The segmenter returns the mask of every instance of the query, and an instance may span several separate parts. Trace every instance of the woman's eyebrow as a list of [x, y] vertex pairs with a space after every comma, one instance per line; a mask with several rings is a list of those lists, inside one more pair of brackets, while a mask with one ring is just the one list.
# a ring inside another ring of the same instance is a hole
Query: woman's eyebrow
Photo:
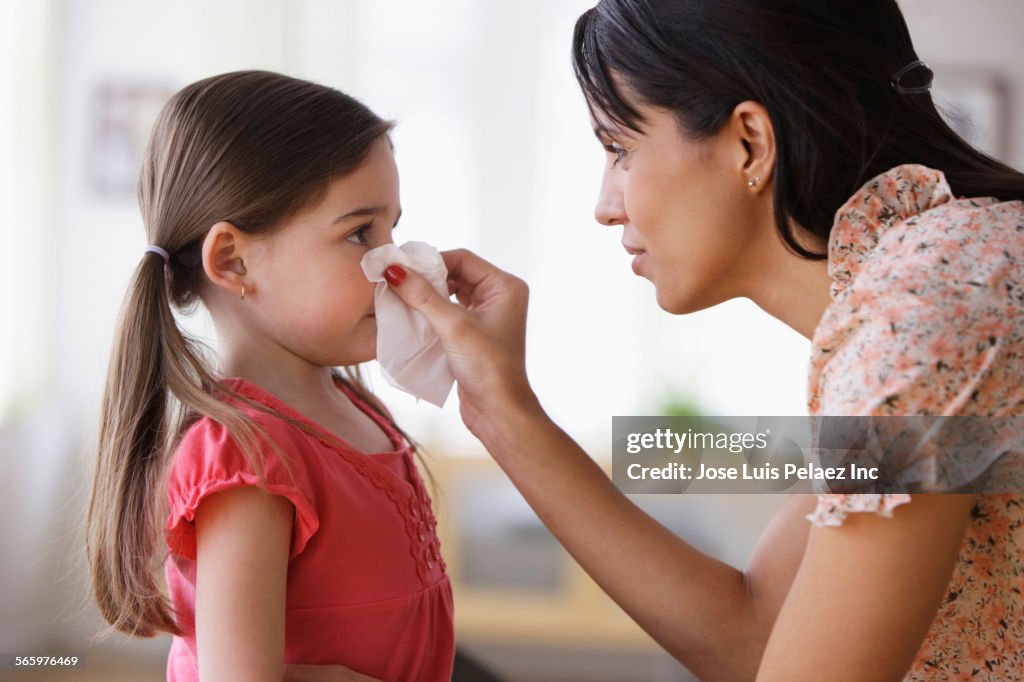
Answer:
[[618, 126], [612, 126], [601, 123], [595, 123], [593, 126], [593, 131], [596, 137], [600, 140], [603, 138], [612, 139], [618, 139], [627, 138], [631, 139], [635, 136], [630, 132]]

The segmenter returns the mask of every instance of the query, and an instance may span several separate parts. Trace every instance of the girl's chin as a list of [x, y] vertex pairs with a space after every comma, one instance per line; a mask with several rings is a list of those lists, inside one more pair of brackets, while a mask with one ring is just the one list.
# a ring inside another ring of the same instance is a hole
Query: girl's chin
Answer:
[[356, 345], [356, 344], [346, 349], [344, 353], [339, 355], [337, 362], [333, 362], [331, 366], [350, 366], [372, 361], [377, 359], [376, 344], [376, 335], [374, 334], [368, 339]]

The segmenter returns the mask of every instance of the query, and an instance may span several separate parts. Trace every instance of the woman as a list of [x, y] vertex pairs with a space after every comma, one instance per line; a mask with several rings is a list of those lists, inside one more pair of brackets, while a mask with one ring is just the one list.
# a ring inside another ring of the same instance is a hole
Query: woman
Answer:
[[[591, 112], [595, 133], [609, 154], [595, 216], [603, 225], [620, 226], [635, 272], [653, 282], [661, 308], [682, 315], [743, 295], [813, 341], [808, 406], [814, 415], [1011, 415], [1024, 413], [1024, 324], [1018, 310], [1024, 301], [1024, 176], [971, 148], [942, 121], [928, 93], [931, 73], [915, 54], [905, 22], [894, 1], [605, 0], [579, 18], [574, 37], [574, 67]], [[441, 336], [459, 385], [462, 417], [555, 535], [613, 599], [670, 653], [703, 680], [818, 680], [1024, 679], [1024, 498], [1020, 495], [796, 495], [789, 497], [765, 531], [745, 572], [704, 555], [648, 517], [615, 489], [589, 457], [545, 415], [523, 369], [527, 285], [464, 250], [445, 255], [459, 306], [438, 296], [414, 273], [392, 271], [391, 284], [405, 301], [422, 312]]]

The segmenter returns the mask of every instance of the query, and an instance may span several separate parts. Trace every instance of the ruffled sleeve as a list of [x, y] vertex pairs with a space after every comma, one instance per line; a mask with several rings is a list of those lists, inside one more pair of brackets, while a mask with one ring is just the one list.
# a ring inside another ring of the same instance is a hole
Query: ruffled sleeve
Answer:
[[[196, 558], [195, 514], [200, 504], [207, 496], [220, 491], [243, 486], [260, 486], [259, 478], [236, 441], [224, 426], [208, 417], [194, 423], [183, 438], [175, 454], [167, 484], [169, 514], [165, 529], [166, 539], [170, 552], [192, 560]], [[294, 428], [277, 418], [260, 413], [252, 416], [280, 449], [280, 452], [257, 431], [258, 455], [262, 464], [266, 491], [289, 499], [295, 509], [290, 558], [298, 557], [319, 527], [314, 490], [311, 481], [316, 472], [309, 471], [316, 462], [306, 454], [301, 435]], [[287, 459], [287, 468], [282, 460], [282, 453]]]
[[[890, 224], [860, 220], [860, 228], [881, 230], [871, 240], [874, 244], [853, 269], [856, 276], [838, 288], [814, 335], [809, 390], [811, 413], [820, 416], [993, 416], [1017, 399], [1006, 392], [1018, 383], [1010, 374], [1008, 354], [1012, 354], [1012, 318], [1007, 316], [1005, 291], [1006, 251], [992, 242], [1002, 239], [985, 207], [964, 201], [948, 202], [915, 215], [882, 195], [882, 214], [891, 216]], [[838, 526], [851, 512], [872, 512], [889, 518], [895, 507], [912, 501], [909, 494], [819, 494], [817, 509], [807, 517], [815, 526]], [[943, 459], [940, 447], [916, 450], [887, 473], [899, 484], [941, 491], [952, 470], [949, 458]], [[893, 195], [905, 198], [916, 192], [927, 198], [927, 182], [907, 185], [904, 178]], [[839, 228], [850, 217], [840, 214]]]
[[[820, 414], [831, 416], [970, 416], [984, 413], [984, 396], [994, 378], [990, 372], [998, 363], [998, 342], [977, 342], [970, 317], [957, 318], [942, 303], [935, 305], [918, 297], [912, 300], [898, 295], [858, 300], [856, 311], [846, 319], [847, 332], [839, 345], [830, 348], [830, 358], [820, 375]], [[913, 487], [925, 490], [949, 490], [949, 482], [980, 463], [957, 462], [952, 449], [946, 450], [924, 443], [900, 459], [888, 461], [886, 477], [904, 490]], [[893, 508], [911, 501], [910, 495], [901, 493], [859, 494], [820, 494], [816, 511], [807, 517], [815, 526], [838, 526], [850, 512], [872, 512], [891, 518]]]
[[909, 494], [886, 494], [818, 494], [818, 501], [815, 511], [805, 517], [815, 526], [821, 527], [828, 526], [840, 526], [850, 512], [872, 512], [885, 517], [892, 517], [892, 510], [902, 504], [909, 503], [911, 499]]

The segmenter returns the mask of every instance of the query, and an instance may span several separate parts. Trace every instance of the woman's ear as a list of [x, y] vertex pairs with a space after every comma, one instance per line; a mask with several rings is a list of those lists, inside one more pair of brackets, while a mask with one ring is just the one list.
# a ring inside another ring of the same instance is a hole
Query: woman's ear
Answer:
[[202, 260], [203, 268], [209, 280], [215, 285], [235, 294], [240, 294], [244, 285], [251, 291], [251, 285], [244, 279], [248, 273], [245, 266], [244, 255], [249, 239], [247, 235], [229, 222], [222, 221], [213, 225], [205, 236], [202, 248]]
[[753, 192], [759, 192], [770, 183], [775, 167], [776, 155], [774, 129], [767, 111], [763, 105], [754, 101], [743, 101], [735, 107], [729, 123], [744, 150], [742, 163], [739, 170], [742, 174], [742, 179]]

